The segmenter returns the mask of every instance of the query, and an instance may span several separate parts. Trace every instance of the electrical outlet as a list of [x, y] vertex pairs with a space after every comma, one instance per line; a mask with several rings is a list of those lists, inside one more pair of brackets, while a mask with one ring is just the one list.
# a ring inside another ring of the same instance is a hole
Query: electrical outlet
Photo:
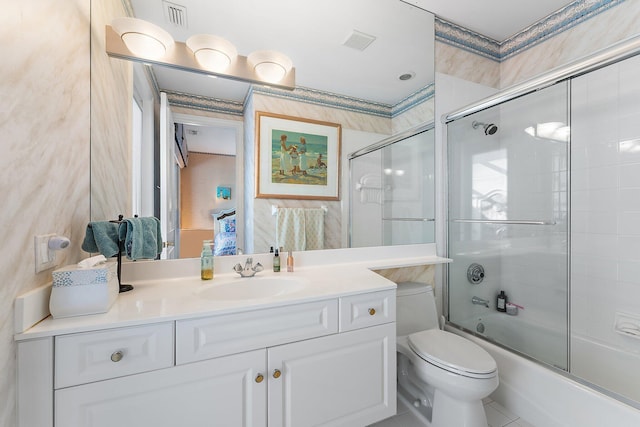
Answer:
[[34, 237], [35, 269], [36, 273], [38, 273], [46, 270], [55, 267], [55, 251], [49, 249], [48, 245], [50, 238], [57, 236], [54, 234], [49, 234], [45, 235], [39, 235]]

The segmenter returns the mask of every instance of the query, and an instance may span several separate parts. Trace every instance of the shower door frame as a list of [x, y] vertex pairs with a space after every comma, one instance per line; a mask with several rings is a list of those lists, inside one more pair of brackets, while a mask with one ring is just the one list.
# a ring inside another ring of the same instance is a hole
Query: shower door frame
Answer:
[[[586, 56], [501, 91], [493, 95], [442, 116], [442, 164], [444, 177], [448, 177], [448, 145], [447, 124], [453, 121], [531, 93], [543, 88], [551, 86], [568, 80], [568, 118], [571, 123], [571, 84], [570, 80], [583, 75], [636, 56], [640, 55], [640, 36], [633, 36]], [[572, 374], [570, 369], [571, 353], [571, 315], [570, 311], [571, 303], [571, 217], [570, 213], [571, 199], [571, 137], [568, 142], [567, 165], [567, 200], [569, 214], [567, 220], [567, 256], [568, 262], [567, 269], [568, 297], [567, 324], [569, 328], [569, 338], [567, 343], [568, 355], [568, 362], [566, 371], [532, 358], [527, 355], [489, 340], [493, 343], [525, 358], [543, 366], [561, 375], [635, 408], [640, 409], [640, 404], [622, 395]], [[449, 186], [448, 179], [444, 179], [441, 187], [444, 206], [444, 221], [441, 231], [443, 238], [442, 247], [445, 254], [449, 254]], [[443, 294], [443, 313], [447, 325], [479, 337], [477, 333], [449, 322], [449, 271], [446, 267], [442, 272]]]

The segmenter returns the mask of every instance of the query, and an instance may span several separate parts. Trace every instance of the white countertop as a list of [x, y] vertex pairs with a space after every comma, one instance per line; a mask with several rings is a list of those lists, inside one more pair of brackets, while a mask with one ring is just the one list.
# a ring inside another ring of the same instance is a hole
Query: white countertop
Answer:
[[119, 295], [116, 301], [107, 313], [55, 319], [50, 316], [23, 332], [15, 335], [17, 341], [56, 335], [186, 319], [268, 308], [385, 290], [396, 289], [396, 284], [371, 270], [446, 263], [451, 260], [434, 256], [420, 256], [415, 257], [392, 258], [336, 264], [302, 267], [296, 268], [294, 272], [283, 271], [276, 273], [270, 271], [271, 266], [265, 265], [265, 270], [257, 274], [256, 277], [278, 277], [292, 279], [299, 279], [306, 284], [303, 288], [290, 293], [257, 299], [225, 300], [206, 299], [198, 295], [198, 291], [206, 287], [214, 287], [241, 278], [237, 273], [216, 274], [213, 280], [203, 282], [199, 276], [188, 276], [169, 278], [154, 278], [147, 280], [126, 281], [134, 286], [133, 290]]

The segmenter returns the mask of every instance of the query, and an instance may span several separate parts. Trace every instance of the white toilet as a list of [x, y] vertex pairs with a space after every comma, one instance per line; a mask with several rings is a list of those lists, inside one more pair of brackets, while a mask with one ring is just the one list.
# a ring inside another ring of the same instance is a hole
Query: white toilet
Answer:
[[498, 387], [498, 375], [496, 362], [486, 351], [476, 344], [455, 334], [440, 330], [433, 289], [422, 283], [406, 282], [398, 284], [396, 305], [397, 319], [398, 384], [400, 395], [408, 399], [431, 423], [431, 427], [488, 427], [482, 401]]

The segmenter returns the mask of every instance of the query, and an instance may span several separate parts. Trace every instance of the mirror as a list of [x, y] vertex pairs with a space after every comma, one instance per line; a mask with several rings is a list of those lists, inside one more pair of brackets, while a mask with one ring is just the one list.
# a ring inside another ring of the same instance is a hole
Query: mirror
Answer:
[[[373, 8], [367, 0], [317, 2], [300, 8], [285, 0], [265, 2], [250, 0], [229, 2], [184, 0], [177, 2], [130, 0], [113, 0], [92, 5], [92, 115], [91, 220], [104, 220], [139, 212], [143, 215], [157, 214], [158, 187], [151, 183], [141, 183], [142, 206], [137, 207], [128, 189], [138, 177], [132, 172], [134, 163], [141, 162], [143, 170], [154, 167], [148, 145], [143, 147], [140, 161], [133, 160], [131, 147], [133, 96], [138, 96], [143, 104], [152, 101], [157, 118], [158, 91], [167, 92], [170, 105], [176, 114], [242, 123], [242, 163], [236, 166], [245, 183], [237, 191], [239, 216], [245, 218], [237, 227], [244, 235], [239, 245], [248, 253], [268, 251], [273, 242], [275, 223], [270, 207], [328, 207], [325, 222], [325, 248], [346, 247], [349, 199], [348, 154], [434, 118], [434, 19], [432, 14], [398, 0], [382, 0]], [[184, 42], [189, 36], [200, 33], [213, 33], [232, 41], [242, 56], [260, 48], [283, 51], [292, 59], [296, 72], [296, 91], [276, 89], [159, 66], [145, 70], [157, 86], [148, 94], [135, 94], [133, 88], [141, 86], [140, 78], [132, 72], [132, 62], [110, 58], [104, 52], [105, 26], [118, 16], [134, 16], [162, 26], [178, 41]], [[309, 200], [255, 199], [254, 156], [256, 110], [341, 124], [340, 201], [330, 202]], [[376, 38], [364, 51], [343, 44], [357, 45], [368, 35]], [[177, 25], [186, 21], [186, 28]], [[159, 125], [156, 118], [156, 139]]]

